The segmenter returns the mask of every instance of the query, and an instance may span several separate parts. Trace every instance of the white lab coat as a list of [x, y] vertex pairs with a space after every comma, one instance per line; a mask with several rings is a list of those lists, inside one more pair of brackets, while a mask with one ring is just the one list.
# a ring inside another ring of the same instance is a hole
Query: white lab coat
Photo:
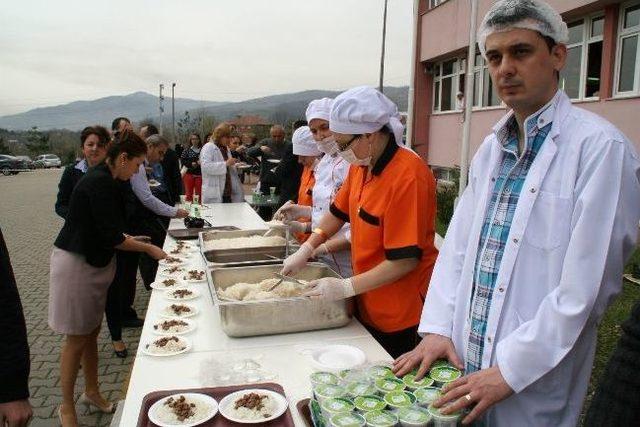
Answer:
[[[611, 300], [621, 289], [623, 265], [635, 244], [640, 216], [640, 164], [635, 150], [623, 134], [599, 116], [572, 106], [564, 92], [557, 92], [552, 128], [535, 159], [526, 178], [515, 213], [497, 279], [489, 314], [482, 364], [483, 369], [497, 365], [506, 381], [516, 393], [486, 413], [489, 426], [575, 426], [583, 403], [593, 363], [598, 323]], [[501, 149], [493, 132], [485, 139], [471, 165], [469, 183], [457, 207], [432, 275], [419, 328], [420, 334], [433, 333], [451, 337], [459, 356], [464, 360], [467, 350], [472, 279], [481, 229], [501, 160]], [[540, 126], [550, 119], [542, 113]]]
[[[201, 149], [200, 157], [203, 183], [202, 184], [202, 203], [221, 203], [222, 201], [226, 177], [227, 172], [229, 174], [231, 187], [231, 202], [236, 203], [240, 203], [245, 201], [243, 188], [237, 170], [235, 166], [227, 166], [221, 151], [213, 142], [209, 142]], [[227, 147], [227, 158], [231, 158], [231, 152]]]
[[[330, 204], [345, 180], [349, 170], [349, 163], [337, 155], [332, 156], [328, 155], [324, 155], [317, 164], [315, 171], [315, 182], [312, 193], [312, 228], [318, 227], [320, 220], [325, 213], [329, 211]], [[353, 275], [351, 262], [351, 250], [345, 250], [323, 256], [322, 260], [343, 277], [350, 277]], [[350, 224], [346, 223], [335, 235], [335, 237], [344, 237], [350, 240]]]

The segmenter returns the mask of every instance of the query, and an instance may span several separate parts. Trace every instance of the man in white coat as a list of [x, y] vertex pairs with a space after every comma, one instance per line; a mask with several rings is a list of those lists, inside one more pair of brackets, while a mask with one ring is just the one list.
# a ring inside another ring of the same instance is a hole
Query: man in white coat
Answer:
[[558, 90], [558, 75], [566, 60], [567, 27], [558, 13], [542, 0], [500, 0], [489, 10], [479, 30], [479, 45], [501, 99], [512, 109], [496, 126], [480, 147], [470, 167], [469, 184], [459, 202], [432, 275], [418, 331], [424, 337], [419, 346], [395, 360], [394, 370], [400, 375], [419, 365], [419, 378], [436, 359], [445, 358], [466, 372], [463, 377], [446, 386], [443, 397], [434, 403], [446, 414], [465, 408], [471, 412], [463, 418], [464, 423], [476, 421], [492, 426], [575, 426], [581, 410], [594, 359], [598, 323], [612, 298], [620, 291], [623, 266], [635, 243], [640, 215], [640, 163], [632, 145], [620, 131], [599, 116], [573, 106], [564, 92]]

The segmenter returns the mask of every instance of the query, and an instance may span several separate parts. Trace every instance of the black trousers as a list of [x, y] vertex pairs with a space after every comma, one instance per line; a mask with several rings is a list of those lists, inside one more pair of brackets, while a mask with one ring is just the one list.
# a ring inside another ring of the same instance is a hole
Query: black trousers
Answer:
[[394, 359], [405, 353], [414, 349], [421, 339], [417, 333], [418, 325], [399, 331], [388, 333], [383, 332], [363, 323], [365, 327], [374, 338]]
[[113, 342], [122, 340], [122, 324], [124, 318], [131, 317], [136, 317], [136, 313], [131, 307], [135, 298], [136, 275], [137, 271], [139, 254], [135, 252], [120, 251], [116, 250], [116, 271], [115, 276], [108, 290], [105, 311], [107, 323]]
[[[170, 219], [163, 217], [159, 217], [157, 218], [149, 219], [147, 224], [145, 224], [145, 230], [144, 234], [151, 237], [151, 243], [156, 246], [161, 247], [163, 246], [166, 235], [165, 228], [168, 227]], [[145, 253], [141, 253], [138, 262], [141, 277], [144, 285], [147, 290], [151, 289], [150, 286], [155, 279], [158, 267], [158, 261], [149, 256]], [[161, 224], [161, 222], [164, 226], [164, 229]]]

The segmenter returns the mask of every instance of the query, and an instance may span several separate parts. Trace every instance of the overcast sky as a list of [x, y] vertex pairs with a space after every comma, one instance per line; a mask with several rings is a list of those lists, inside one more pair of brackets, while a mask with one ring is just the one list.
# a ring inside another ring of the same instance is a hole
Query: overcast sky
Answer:
[[[383, 0], [59, 0], [21, 0], [5, 4], [0, 19], [0, 115], [12, 114], [38, 107], [141, 91], [156, 94], [160, 82], [177, 84], [175, 96], [216, 101], [236, 101], [274, 94], [313, 89], [342, 89], [361, 84], [378, 85]], [[409, 84], [412, 26], [412, 0], [389, 0], [385, 84], [397, 86]]]

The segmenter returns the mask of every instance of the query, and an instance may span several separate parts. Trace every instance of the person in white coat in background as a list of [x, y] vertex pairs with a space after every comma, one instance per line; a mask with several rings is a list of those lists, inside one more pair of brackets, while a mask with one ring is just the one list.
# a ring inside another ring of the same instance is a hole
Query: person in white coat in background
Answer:
[[465, 408], [471, 412], [462, 419], [465, 424], [475, 421], [488, 426], [576, 426], [580, 414], [594, 360], [598, 324], [612, 298], [621, 290], [623, 267], [635, 244], [640, 216], [640, 161], [631, 143], [618, 129], [597, 115], [573, 106], [565, 93], [558, 89], [558, 76], [566, 61], [568, 30], [560, 15], [542, 0], [505, 0], [495, 3], [485, 17], [479, 31], [479, 45], [500, 98], [512, 109], [493, 129], [477, 151], [470, 168], [469, 183], [455, 211], [432, 276], [418, 331], [424, 337], [416, 349], [397, 358], [394, 369], [399, 376], [418, 366], [420, 378], [436, 359], [445, 358], [465, 371], [465, 375], [447, 386], [434, 405], [449, 413]]
[[[329, 129], [329, 117], [333, 100], [328, 97], [311, 101], [306, 110], [306, 118], [311, 133], [319, 151], [325, 153], [318, 163], [315, 170], [315, 182], [312, 194], [312, 207], [286, 204], [275, 215], [294, 218], [298, 215], [312, 218], [306, 231], [309, 232], [318, 227], [321, 218], [328, 211], [332, 201], [345, 180], [348, 173], [350, 164], [338, 155], [338, 148]], [[341, 230], [314, 251], [313, 256], [322, 260], [344, 278], [353, 276], [351, 262], [350, 239], [350, 223], [345, 223]]]
[[228, 143], [231, 137], [232, 131], [230, 126], [226, 123], [222, 123], [215, 128], [211, 138], [201, 149], [200, 160], [202, 175], [202, 203], [215, 203], [244, 202], [242, 185], [234, 165], [239, 161], [232, 157], [228, 148]]

